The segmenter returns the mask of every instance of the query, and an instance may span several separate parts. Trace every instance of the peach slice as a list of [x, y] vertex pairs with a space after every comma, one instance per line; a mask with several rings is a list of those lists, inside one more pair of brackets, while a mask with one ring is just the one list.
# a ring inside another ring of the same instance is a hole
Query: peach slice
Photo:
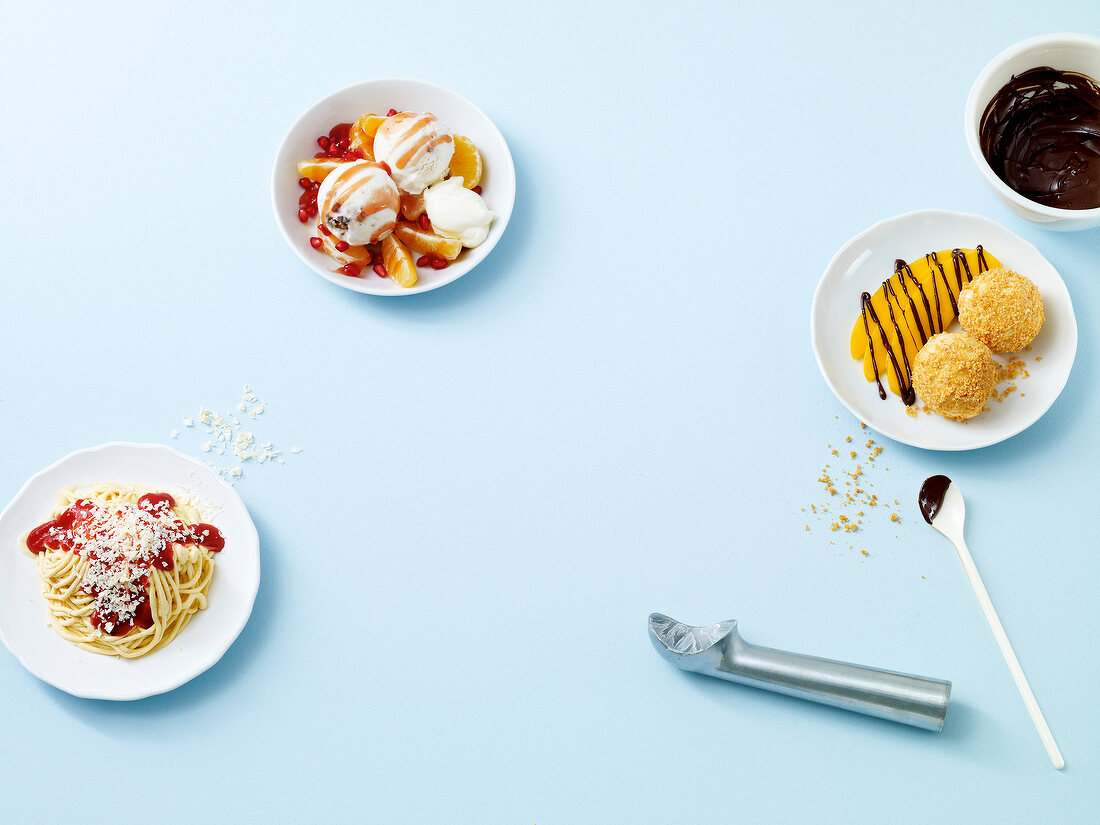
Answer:
[[401, 286], [407, 288], [413, 287], [417, 282], [417, 274], [414, 260], [409, 250], [395, 235], [391, 234], [382, 240], [382, 250], [383, 260], [388, 276]]
[[431, 232], [426, 232], [417, 224], [406, 221], [399, 221], [395, 233], [400, 240], [413, 251], [423, 255], [431, 255], [443, 258], [448, 261], [455, 261], [462, 249], [461, 240], [442, 237]]
[[[960, 291], [959, 281], [964, 280], [963, 287], [983, 270], [979, 263], [979, 252], [974, 249], [961, 249], [957, 265], [951, 248], [930, 253], [910, 264], [908, 272], [895, 272], [873, 293], [866, 322], [862, 308], [854, 323], [850, 340], [850, 351], [853, 358], [863, 361], [865, 379], [872, 383], [885, 372], [894, 395], [901, 395], [899, 370], [912, 363], [917, 353], [932, 334], [945, 330], [955, 319], [954, 307]], [[988, 268], [997, 268], [1001, 262], [987, 250], [982, 253]], [[881, 321], [881, 329], [871, 318], [876, 316]]]
[[351, 126], [349, 143], [351, 149], [357, 149], [363, 153], [365, 159], [374, 161], [373, 149], [374, 139], [379, 127], [386, 118], [380, 115], [372, 114], [364, 114]]
[[471, 189], [480, 184], [483, 173], [483, 164], [480, 152], [469, 138], [454, 134], [454, 153], [450, 166], [450, 177], [462, 177], [464, 188]]
[[307, 178], [318, 183], [323, 182], [326, 176], [338, 166], [347, 162], [340, 158], [312, 158], [298, 162], [297, 167], [299, 176]]

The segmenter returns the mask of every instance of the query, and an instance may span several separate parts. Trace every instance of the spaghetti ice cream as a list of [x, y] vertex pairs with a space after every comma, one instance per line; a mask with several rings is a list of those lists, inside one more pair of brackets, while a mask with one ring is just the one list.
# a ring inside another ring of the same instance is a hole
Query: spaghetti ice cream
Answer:
[[965, 333], [940, 333], [931, 337], [913, 361], [912, 382], [917, 396], [930, 410], [948, 419], [963, 421], [978, 415], [991, 397], [998, 378], [1000, 370], [990, 350], [985, 344]]
[[51, 624], [61, 637], [90, 652], [127, 658], [141, 657], [170, 643], [205, 605], [214, 573], [214, 555], [223, 549], [226, 541], [217, 526], [198, 521], [199, 511], [191, 504], [162, 492], [143, 492], [135, 488], [98, 485], [78, 492], [74, 488], [63, 491], [52, 518], [27, 533], [22, 542], [36, 560]]

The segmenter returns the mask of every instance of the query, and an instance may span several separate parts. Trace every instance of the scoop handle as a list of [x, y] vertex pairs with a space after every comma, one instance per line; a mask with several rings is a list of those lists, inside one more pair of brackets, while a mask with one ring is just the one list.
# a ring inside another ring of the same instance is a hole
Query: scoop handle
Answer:
[[951, 690], [950, 682], [866, 667], [843, 662], [751, 645], [733, 633], [714, 675], [740, 683], [937, 732], [943, 728]]

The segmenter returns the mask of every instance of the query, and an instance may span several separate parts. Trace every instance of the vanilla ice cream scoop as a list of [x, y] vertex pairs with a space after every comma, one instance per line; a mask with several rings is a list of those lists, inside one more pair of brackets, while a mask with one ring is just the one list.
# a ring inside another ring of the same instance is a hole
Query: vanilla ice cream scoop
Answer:
[[458, 239], [466, 247], [476, 247], [488, 237], [490, 224], [495, 217], [479, 194], [463, 186], [462, 178], [451, 178], [426, 189], [424, 193], [425, 209], [434, 231], [441, 236]]
[[354, 245], [364, 245], [378, 242], [392, 232], [396, 224], [400, 194], [393, 180], [380, 165], [365, 161], [355, 161], [337, 167], [327, 175], [318, 190], [317, 200], [320, 219], [336, 238]]
[[416, 114], [408, 112], [402, 112], [389, 117], [381, 124], [374, 139], [373, 150], [376, 159], [387, 164], [398, 187], [409, 194], [420, 194], [428, 187], [442, 180], [446, 175], [455, 150], [451, 129], [430, 113]]

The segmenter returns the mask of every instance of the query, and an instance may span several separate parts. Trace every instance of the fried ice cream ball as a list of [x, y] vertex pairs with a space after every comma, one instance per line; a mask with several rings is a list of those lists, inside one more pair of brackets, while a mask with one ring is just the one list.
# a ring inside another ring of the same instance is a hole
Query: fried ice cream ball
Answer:
[[961, 421], [974, 417], [983, 410], [991, 395], [999, 375], [1000, 369], [990, 350], [985, 344], [965, 333], [941, 333], [931, 337], [915, 356], [912, 372], [913, 387], [918, 397], [929, 409], [946, 418]]
[[974, 279], [960, 294], [958, 299], [960, 324], [965, 331], [985, 344], [995, 353], [1018, 352], [1028, 346], [1038, 333], [1044, 321], [1043, 301], [1035, 284], [1028, 278], [1005, 267], [988, 270]]

